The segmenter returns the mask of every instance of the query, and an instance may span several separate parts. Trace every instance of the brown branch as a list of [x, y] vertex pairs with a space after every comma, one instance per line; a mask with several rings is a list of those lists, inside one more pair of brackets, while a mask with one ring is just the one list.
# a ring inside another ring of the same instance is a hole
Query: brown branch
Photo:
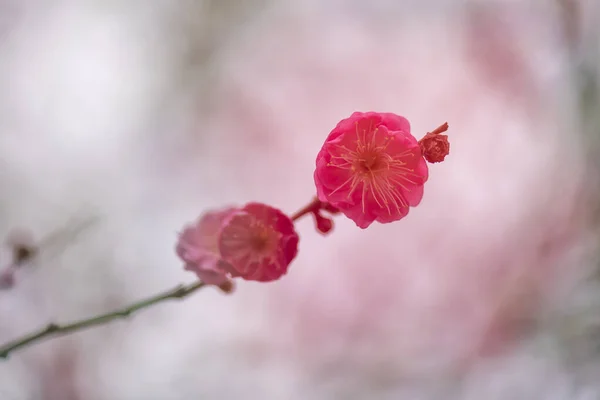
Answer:
[[[149, 307], [161, 302], [172, 299], [183, 299], [197, 290], [207, 285], [200, 281], [187, 286], [180, 285], [170, 290], [142, 300], [124, 308], [71, 323], [62, 325], [51, 323], [39, 330], [7, 343], [0, 347], [0, 358], [7, 359], [10, 353], [14, 351], [44, 339], [61, 336], [73, 332], [104, 324], [120, 318], [126, 318], [138, 311]], [[223, 286], [222, 291], [228, 291]]]

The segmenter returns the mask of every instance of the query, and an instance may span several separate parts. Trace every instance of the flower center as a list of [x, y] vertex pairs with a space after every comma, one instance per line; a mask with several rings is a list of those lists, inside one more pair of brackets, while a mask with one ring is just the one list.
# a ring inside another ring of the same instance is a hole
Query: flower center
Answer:
[[268, 243], [268, 236], [265, 232], [261, 232], [252, 236], [250, 239], [250, 245], [254, 251], [261, 252], [267, 247]]
[[276, 245], [276, 240], [274, 240], [275, 233], [269, 228], [261, 224], [254, 227], [250, 236], [248, 239], [248, 244], [252, 251], [258, 254], [263, 255], [269, 254], [273, 250]]
[[383, 156], [376, 152], [369, 152], [356, 160], [354, 166], [355, 170], [363, 174], [368, 174], [375, 173], [382, 170], [387, 167]]

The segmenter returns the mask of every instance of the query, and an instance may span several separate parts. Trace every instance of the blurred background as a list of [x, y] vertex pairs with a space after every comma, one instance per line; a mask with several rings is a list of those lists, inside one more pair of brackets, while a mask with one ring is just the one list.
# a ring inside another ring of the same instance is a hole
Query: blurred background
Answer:
[[[178, 230], [206, 209], [251, 201], [268, 202], [291, 214], [309, 201], [315, 192], [312, 176], [316, 154], [334, 124], [356, 111], [389, 111], [408, 117], [417, 139], [447, 120], [452, 151], [444, 163], [431, 166], [423, 202], [401, 222], [359, 230], [351, 221], [338, 217], [334, 233], [326, 238], [316, 234], [310, 220], [299, 221], [300, 252], [285, 278], [269, 285], [241, 282], [231, 297], [208, 288], [181, 302], [165, 303], [129, 319], [26, 348], [0, 363], [0, 400], [359, 399], [511, 399], [600, 399], [600, 270], [598, 261], [600, 113], [600, 4], [595, 0], [422, 0], [145, 0], [0, 0], [0, 237], [6, 237], [15, 229], [26, 229], [45, 244], [35, 260], [18, 271], [13, 288], [0, 292], [0, 342], [6, 342], [53, 321], [66, 322], [110, 310], [193, 279], [173, 253]], [[4, 246], [0, 259], [10, 263], [10, 248]]]

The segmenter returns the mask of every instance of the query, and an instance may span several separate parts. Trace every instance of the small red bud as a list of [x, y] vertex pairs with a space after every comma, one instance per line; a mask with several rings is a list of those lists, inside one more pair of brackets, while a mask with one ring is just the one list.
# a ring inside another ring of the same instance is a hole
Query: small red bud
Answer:
[[229, 280], [228, 280], [218, 285], [218, 286], [221, 291], [226, 294], [228, 294], [232, 293], [235, 289], [235, 285], [233, 281]]
[[333, 220], [330, 218], [324, 217], [318, 213], [314, 213], [315, 218], [316, 226], [317, 229], [320, 233], [325, 234], [329, 233], [333, 228]]
[[428, 162], [433, 163], [442, 162], [447, 155], [449, 154], [450, 146], [447, 135], [443, 135], [440, 133], [447, 131], [448, 127], [448, 123], [445, 123], [433, 131], [426, 134], [419, 142], [423, 156]]

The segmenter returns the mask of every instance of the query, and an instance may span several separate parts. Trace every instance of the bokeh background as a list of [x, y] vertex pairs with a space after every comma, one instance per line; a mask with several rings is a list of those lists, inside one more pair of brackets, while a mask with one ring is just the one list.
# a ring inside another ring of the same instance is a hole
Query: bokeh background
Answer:
[[[0, 292], [0, 342], [6, 342], [52, 321], [65, 322], [110, 310], [195, 278], [184, 270], [173, 249], [178, 230], [205, 209], [255, 200], [269, 203], [291, 213], [309, 201], [315, 192], [312, 176], [316, 154], [332, 126], [356, 110], [391, 111], [408, 117], [417, 138], [448, 120], [452, 147], [446, 162], [431, 166], [423, 202], [401, 222], [362, 229], [339, 217], [333, 235], [320, 237], [308, 219], [299, 222], [300, 252], [285, 279], [269, 284], [241, 282], [231, 297], [209, 288], [181, 302], [165, 303], [130, 319], [32, 346], [0, 363], [0, 400], [366, 399], [373, 400], [464, 399], [600, 399], [600, 272], [598, 260], [600, 113], [600, 3], [594, 0], [471, 1], [447, 0], [142, 0], [1, 0], [0, 5], [0, 236], [19, 228], [30, 230], [44, 245], [38, 257], [16, 274], [16, 286]], [[1, 262], [10, 263], [10, 249], [4, 246]]]

